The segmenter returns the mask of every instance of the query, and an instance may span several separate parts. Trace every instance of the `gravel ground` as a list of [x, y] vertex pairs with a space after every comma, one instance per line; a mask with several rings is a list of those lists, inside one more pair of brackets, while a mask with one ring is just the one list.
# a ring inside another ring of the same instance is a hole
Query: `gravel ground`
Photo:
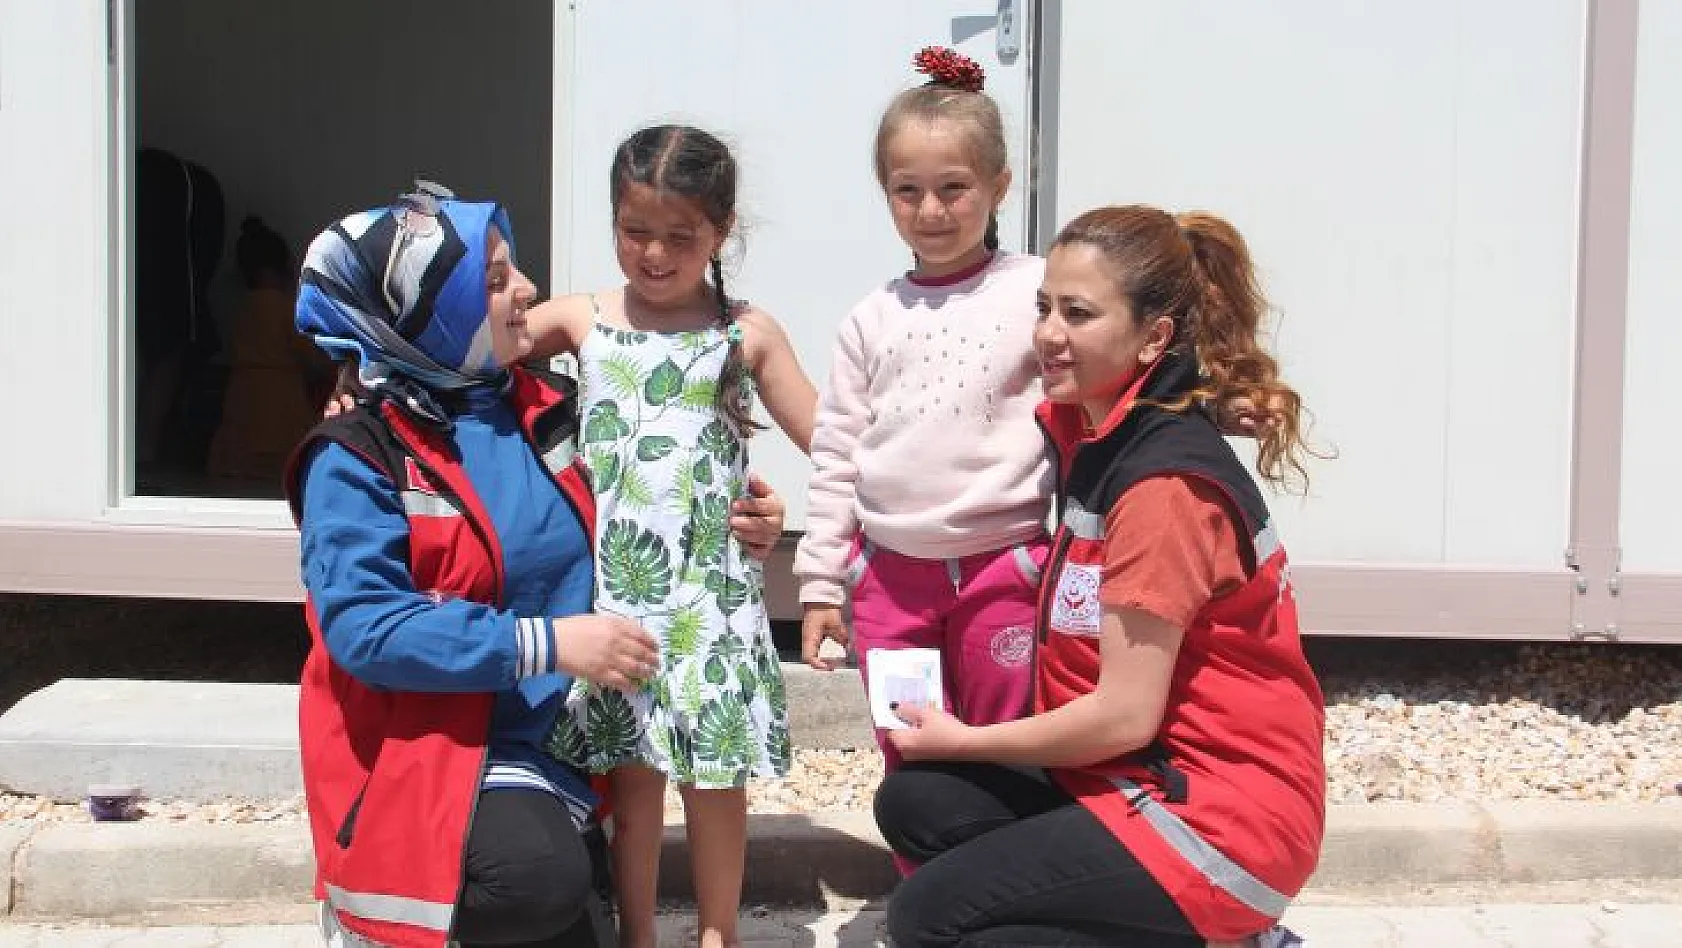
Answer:
[[[1682, 802], [1682, 649], [1636, 649], [1546, 645], [1469, 649], [1423, 678], [1395, 670], [1323, 675], [1328, 702], [1326, 748], [1331, 802], [1540, 799]], [[1413, 643], [1415, 649], [1441, 647]]]
[[[1331, 802], [1542, 799], [1682, 802], [1682, 648], [1587, 645], [1313, 639], [1308, 648], [1327, 696], [1327, 755]], [[238, 681], [295, 681], [305, 642], [296, 606], [0, 596], [0, 636], [7, 660], [0, 670], [0, 708], [60, 677], [141, 677]], [[851, 751], [800, 750], [789, 778], [749, 788], [754, 813], [800, 813], [867, 808], [882, 767], [874, 748]], [[147, 800], [143, 819], [221, 822], [299, 819], [301, 800], [234, 801], [202, 806]], [[86, 820], [81, 807], [0, 793], [0, 819]], [[670, 793], [668, 810], [682, 812]]]

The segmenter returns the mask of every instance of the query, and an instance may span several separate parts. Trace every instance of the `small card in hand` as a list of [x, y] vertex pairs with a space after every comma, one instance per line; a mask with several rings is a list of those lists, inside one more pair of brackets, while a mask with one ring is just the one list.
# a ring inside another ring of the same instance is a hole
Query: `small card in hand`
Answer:
[[940, 651], [935, 649], [912, 648], [908, 649], [869, 649], [866, 655], [871, 712], [875, 726], [885, 729], [901, 729], [909, 726], [891, 709], [890, 705], [944, 708]]

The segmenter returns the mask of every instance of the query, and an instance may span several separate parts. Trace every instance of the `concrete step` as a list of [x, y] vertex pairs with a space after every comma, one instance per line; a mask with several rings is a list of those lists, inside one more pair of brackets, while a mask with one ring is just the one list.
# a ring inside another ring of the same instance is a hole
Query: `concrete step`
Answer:
[[[91, 784], [131, 784], [152, 798], [203, 801], [226, 797], [277, 798], [301, 792], [297, 734], [297, 687], [292, 685], [176, 682], [105, 679], [65, 679], [25, 697], [0, 718], [0, 789], [80, 801]], [[823, 673], [797, 663], [783, 664], [795, 745], [810, 748], [874, 747], [858, 674], [849, 670]]]
[[152, 798], [206, 800], [227, 796], [284, 797], [300, 791], [297, 733], [297, 688], [286, 685], [119, 680], [64, 679], [26, 697], [0, 718], [0, 788], [72, 801], [82, 799], [91, 784], [132, 784]]
[[[1314, 889], [1323, 892], [1377, 892], [1483, 886], [1561, 886], [1548, 897], [1626, 899], [1619, 887], [1633, 886], [1682, 900], [1682, 808], [1651, 804], [1557, 803], [1478, 805], [1471, 804], [1332, 807]], [[146, 914], [181, 905], [245, 905], [307, 900], [313, 883], [313, 860], [306, 828], [298, 821], [269, 824], [208, 824], [147, 821], [132, 823], [0, 824], [0, 909], [20, 914], [53, 917], [107, 917]], [[870, 813], [750, 816], [744, 897], [747, 904], [833, 906], [881, 900], [899, 880]], [[670, 900], [692, 899], [688, 849], [681, 826], [667, 826], [659, 894]]]

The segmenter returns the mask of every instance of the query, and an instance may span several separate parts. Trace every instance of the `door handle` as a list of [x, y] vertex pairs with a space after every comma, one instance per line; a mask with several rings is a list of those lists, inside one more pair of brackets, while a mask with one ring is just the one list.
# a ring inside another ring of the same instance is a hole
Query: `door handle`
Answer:
[[999, 0], [996, 21], [996, 52], [1001, 63], [1009, 63], [1015, 61], [1021, 50], [1021, 33], [1022, 29], [1021, 0]]

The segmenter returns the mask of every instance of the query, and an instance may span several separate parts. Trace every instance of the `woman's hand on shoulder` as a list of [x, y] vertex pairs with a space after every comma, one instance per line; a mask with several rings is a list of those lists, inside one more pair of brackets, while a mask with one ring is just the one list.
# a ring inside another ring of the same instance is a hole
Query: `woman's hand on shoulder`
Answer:
[[532, 358], [545, 359], [564, 354], [576, 354], [595, 321], [594, 307], [588, 294], [571, 294], [543, 301], [530, 307], [526, 314], [526, 324], [533, 343]]
[[765, 311], [750, 305], [742, 305], [737, 314], [737, 320], [742, 329], [743, 359], [757, 384], [761, 399], [777, 425], [803, 452], [809, 454], [817, 407], [817, 392], [815, 386], [802, 367], [787, 334], [775, 318]]
[[322, 410], [322, 417], [326, 419], [354, 410], [366, 394], [358, 376], [357, 364], [355, 360], [348, 359], [340, 363], [335, 377], [334, 386]]

